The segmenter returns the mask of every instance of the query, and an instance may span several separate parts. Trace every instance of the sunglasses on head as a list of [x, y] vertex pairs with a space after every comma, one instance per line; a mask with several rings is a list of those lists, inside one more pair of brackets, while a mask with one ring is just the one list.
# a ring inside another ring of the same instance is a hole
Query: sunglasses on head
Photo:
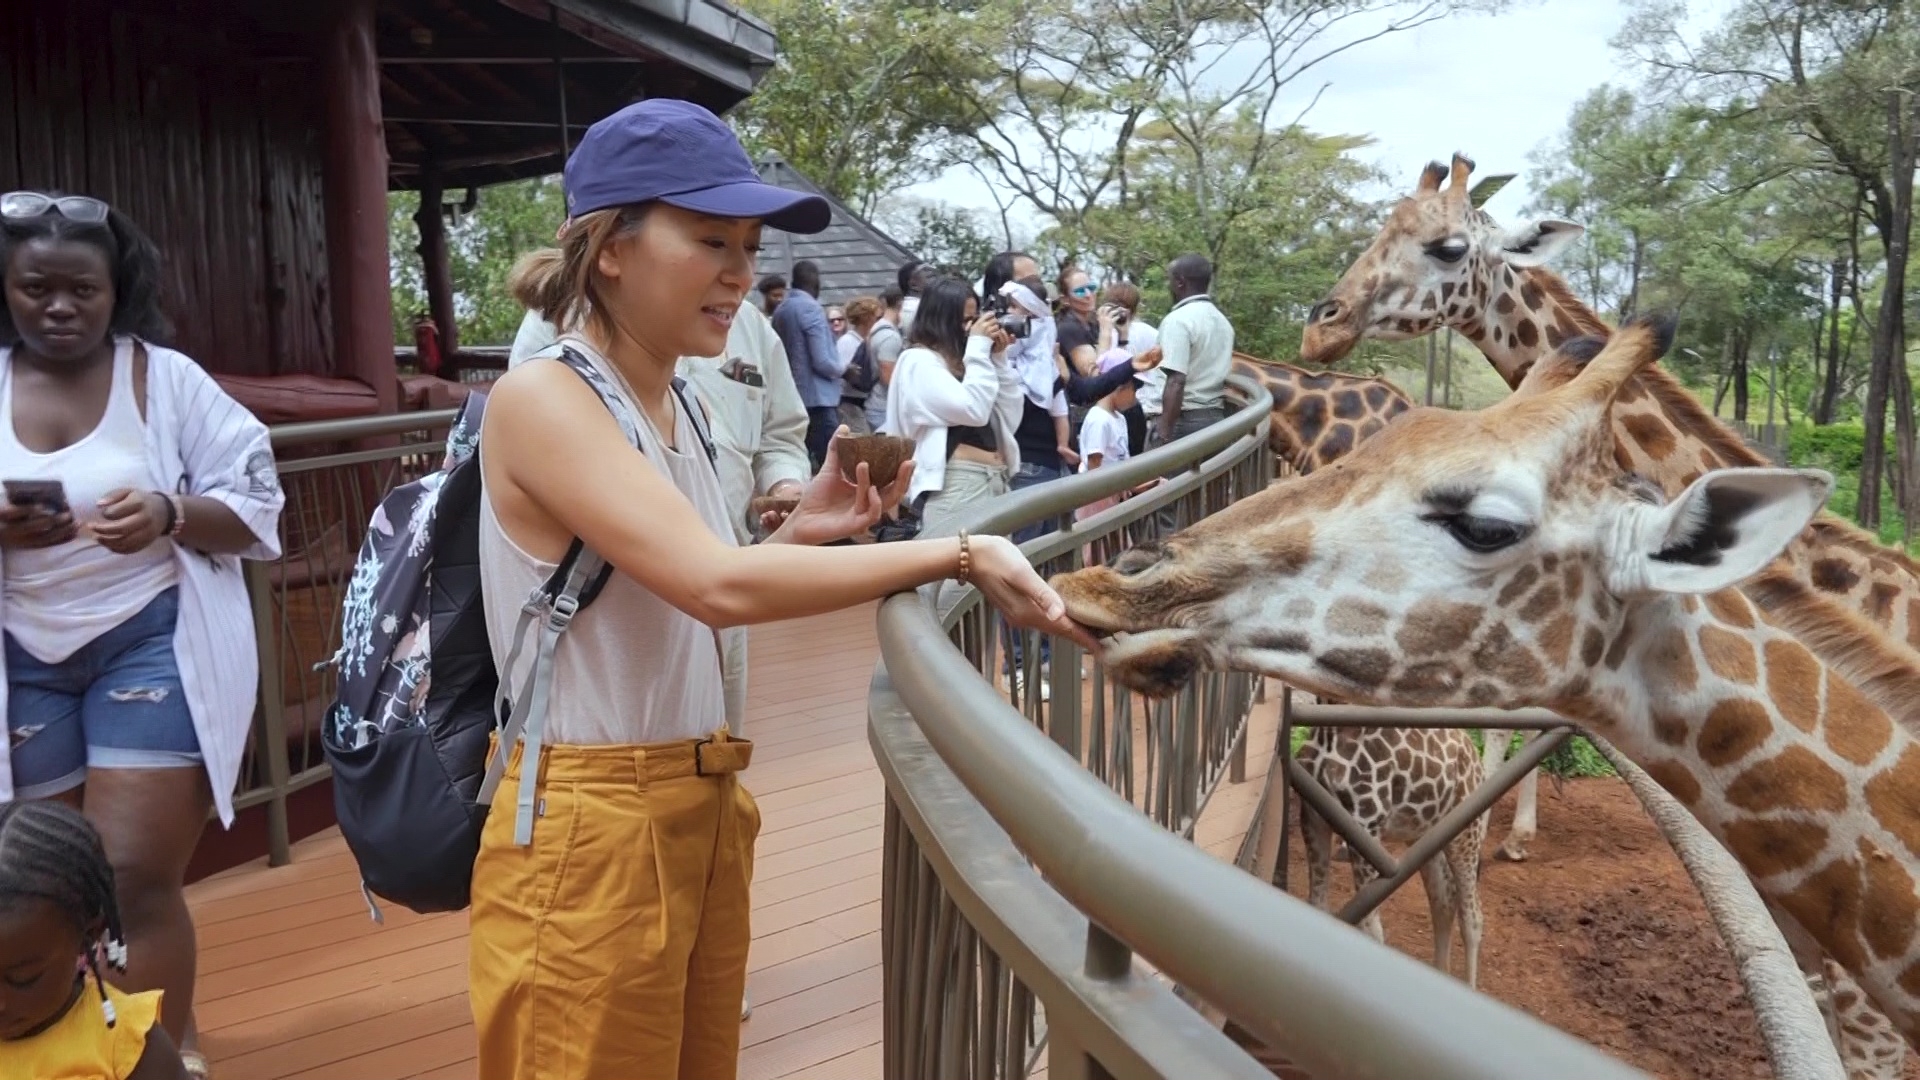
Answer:
[[66, 218], [77, 222], [98, 224], [107, 221], [109, 212], [108, 204], [95, 198], [75, 195], [55, 197], [32, 191], [17, 191], [0, 195], [0, 218], [23, 220], [39, 217], [55, 210]]

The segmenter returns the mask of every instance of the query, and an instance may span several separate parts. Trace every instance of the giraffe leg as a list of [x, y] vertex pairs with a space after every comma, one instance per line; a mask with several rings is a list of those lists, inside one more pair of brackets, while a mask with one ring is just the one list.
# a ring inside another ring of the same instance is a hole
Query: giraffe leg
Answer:
[[1869, 1001], [1864, 991], [1846, 970], [1826, 956], [1809, 934], [1791, 917], [1770, 902], [1766, 904], [1803, 973], [1832, 1035], [1848, 1080], [1899, 1080], [1903, 1075], [1908, 1045], [1890, 1020]]
[[[1365, 858], [1356, 853], [1350, 863], [1355, 894], [1379, 877], [1377, 869]], [[1385, 944], [1384, 926], [1377, 908], [1362, 920], [1361, 927], [1379, 943]], [[1369, 830], [1378, 835], [1377, 830]]]
[[1849, 1080], [1898, 1080], [1903, 1075], [1907, 1044], [1888, 1018], [1871, 1004], [1851, 975], [1830, 960], [1823, 960], [1823, 975], [1829, 989], [1828, 999], [1838, 1035], [1837, 1046]]
[[1427, 897], [1432, 929], [1434, 966], [1444, 973], [1451, 973], [1451, 946], [1456, 894], [1444, 852], [1420, 868]]
[[1318, 910], [1328, 910], [1328, 894], [1332, 855], [1331, 849], [1332, 831], [1328, 823], [1305, 804], [1303, 799], [1299, 807], [1300, 825], [1305, 851], [1308, 873], [1308, 902]]
[[[1539, 769], [1528, 772], [1518, 786], [1515, 815], [1508, 835], [1496, 852], [1497, 857], [1517, 862], [1526, 860], [1528, 847], [1537, 833], [1537, 804]], [[1522, 735], [1522, 749], [1540, 736], [1538, 731], [1529, 731]], [[1493, 768], [1488, 767], [1486, 775], [1492, 775]]]
[[1452, 883], [1452, 898], [1460, 925], [1465, 957], [1465, 981], [1470, 988], [1477, 988], [1479, 951], [1483, 928], [1483, 913], [1478, 892], [1479, 860], [1485, 837], [1487, 817], [1482, 815], [1446, 848], [1444, 856]]

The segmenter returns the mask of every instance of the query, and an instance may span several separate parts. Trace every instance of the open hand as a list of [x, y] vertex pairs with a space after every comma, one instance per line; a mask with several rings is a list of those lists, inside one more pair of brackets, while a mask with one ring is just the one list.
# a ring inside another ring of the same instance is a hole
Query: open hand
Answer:
[[58, 545], [74, 538], [77, 528], [70, 513], [53, 513], [43, 506], [0, 503], [0, 547], [16, 549], [32, 549]]
[[1155, 345], [1133, 358], [1132, 365], [1136, 372], [1145, 372], [1158, 366], [1162, 359], [1162, 352], [1159, 346]]
[[168, 499], [154, 491], [138, 491], [123, 488], [111, 492], [99, 502], [101, 520], [90, 525], [87, 529], [102, 546], [115, 553], [128, 554], [142, 550], [160, 538], [166, 530], [169, 514]]
[[866, 462], [856, 465], [856, 482], [850, 485], [840, 473], [838, 454], [839, 441], [850, 433], [844, 424], [835, 433], [822, 467], [801, 493], [799, 503], [782, 522], [774, 513], [763, 516], [763, 525], [773, 531], [768, 541], [813, 545], [858, 535], [870, 529], [890, 508], [897, 505], [909, 486], [913, 470], [913, 461], [904, 462], [894, 481], [883, 490], [871, 484]]
[[1104, 651], [1087, 629], [1068, 618], [1064, 602], [1050, 585], [1041, 578], [1015, 544], [1005, 537], [994, 535], [970, 535], [968, 539], [970, 569], [969, 578], [1008, 621], [1018, 626], [1069, 638], [1096, 656]]

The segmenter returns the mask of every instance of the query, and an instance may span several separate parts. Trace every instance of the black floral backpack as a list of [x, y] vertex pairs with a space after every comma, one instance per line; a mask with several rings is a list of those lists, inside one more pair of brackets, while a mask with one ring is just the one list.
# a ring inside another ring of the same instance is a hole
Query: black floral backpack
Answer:
[[[494, 663], [482, 602], [478, 533], [482, 495], [478, 440], [486, 397], [471, 393], [449, 434], [444, 462], [437, 471], [390, 491], [372, 516], [344, 597], [340, 649], [328, 663], [337, 669], [337, 692], [323, 723], [322, 746], [332, 768], [335, 817], [362, 874], [362, 888], [377, 921], [376, 895], [420, 913], [459, 910], [469, 905], [472, 868], [485, 820], [514, 742], [525, 740], [526, 776], [537, 767], [555, 647], [574, 617], [594, 601], [613, 568], [576, 538], [552, 575], [529, 596], [518, 620], [507, 666], [514, 669], [531, 632], [536, 656], [524, 693], [513, 703]], [[637, 421], [598, 368], [565, 344], [557, 356], [594, 388], [634, 446], [641, 446]], [[520, 784], [515, 842], [531, 842], [534, 784]], [[676, 377], [672, 384], [710, 460], [717, 457], [702, 417]], [[500, 750], [489, 759], [488, 739], [498, 729]]]

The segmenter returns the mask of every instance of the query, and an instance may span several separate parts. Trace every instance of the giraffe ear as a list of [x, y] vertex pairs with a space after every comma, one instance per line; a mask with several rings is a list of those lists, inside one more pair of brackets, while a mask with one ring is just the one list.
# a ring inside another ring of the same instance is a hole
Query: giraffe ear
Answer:
[[1584, 226], [1567, 220], [1551, 218], [1542, 218], [1519, 225], [1507, 231], [1499, 241], [1500, 251], [1510, 265], [1524, 267], [1545, 265], [1585, 232]]
[[1833, 485], [1833, 477], [1824, 471], [1762, 468], [1718, 469], [1699, 478], [1668, 506], [1649, 510], [1644, 526], [1636, 531], [1635, 550], [1627, 554], [1626, 580], [1637, 580], [1650, 591], [1700, 595], [1729, 588], [1757, 573], [1778, 556], [1823, 507]]

